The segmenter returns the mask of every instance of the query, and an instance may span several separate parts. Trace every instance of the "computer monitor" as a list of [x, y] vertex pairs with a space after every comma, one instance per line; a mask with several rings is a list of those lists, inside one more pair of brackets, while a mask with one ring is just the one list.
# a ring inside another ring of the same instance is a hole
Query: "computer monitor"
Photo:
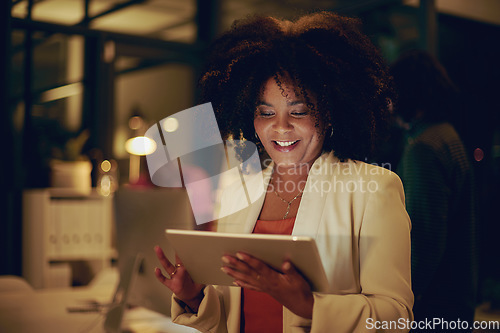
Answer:
[[108, 332], [118, 332], [125, 307], [129, 305], [136, 306], [141, 306], [170, 317], [171, 291], [157, 280], [154, 273], [154, 268], [161, 266], [152, 248], [156, 245], [160, 245], [169, 259], [174, 260], [175, 254], [165, 238], [165, 229], [169, 228], [189, 230], [194, 228], [194, 219], [186, 189], [176, 188], [129, 188], [125, 187], [119, 189], [114, 195], [116, 230], [116, 242], [118, 253], [118, 264], [120, 275], [120, 283], [115, 294], [113, 304], [109, 310], [106, 318], [105, 327]]

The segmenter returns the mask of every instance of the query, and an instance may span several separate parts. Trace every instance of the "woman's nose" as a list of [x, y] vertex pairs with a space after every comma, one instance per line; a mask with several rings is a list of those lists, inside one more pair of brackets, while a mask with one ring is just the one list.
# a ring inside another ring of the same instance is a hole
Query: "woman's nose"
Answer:
[[284, 133], [291, 131], [293, 128], [288, 115], [282, 115], [275, 118], [276, 121], [273, 125], [273, 129], [277, 132], [281, 134]]

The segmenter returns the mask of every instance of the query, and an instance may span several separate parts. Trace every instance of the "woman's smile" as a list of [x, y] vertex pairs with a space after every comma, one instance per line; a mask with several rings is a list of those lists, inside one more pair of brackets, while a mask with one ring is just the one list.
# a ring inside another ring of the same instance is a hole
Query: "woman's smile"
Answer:
[[275, 149], [281, 152], [289, 152], [295, 148], [298, 144], [300, 141], [301, 140], [297, 140], [293, 141], [272, 141], [275, 145]]

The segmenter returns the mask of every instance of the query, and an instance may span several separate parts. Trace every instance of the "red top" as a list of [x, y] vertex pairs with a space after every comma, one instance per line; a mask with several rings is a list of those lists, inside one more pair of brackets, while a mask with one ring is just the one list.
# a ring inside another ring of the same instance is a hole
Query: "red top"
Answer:
[[[282, 305], [272, 297], [265, 293], [242, 288], [241, 332], [248, 333], [276, 332], [283, 333], [283, 314]], [[283, 220], [269, 221], [258, 220], [254, 228], [253, 233], [266, 234], [278, 234], [291, 235], [296, 217], [294, 217]]]

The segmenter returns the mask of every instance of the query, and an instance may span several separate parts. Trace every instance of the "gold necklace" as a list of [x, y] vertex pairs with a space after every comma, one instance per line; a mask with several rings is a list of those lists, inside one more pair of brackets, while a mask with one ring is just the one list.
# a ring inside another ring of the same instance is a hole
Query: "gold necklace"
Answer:
[[299, 192], [291, 201], [287, 201], [282, 198], [275, 189], [274, 192], [278, 198], [282, 201], [287, 204], [287, 208], [286, 213], [282, 219], [285, 220], [288, 215], [290, 211], [291, 205], [294, 201], [302, 195], [303, 191], [303, 189], [299, 191]]

